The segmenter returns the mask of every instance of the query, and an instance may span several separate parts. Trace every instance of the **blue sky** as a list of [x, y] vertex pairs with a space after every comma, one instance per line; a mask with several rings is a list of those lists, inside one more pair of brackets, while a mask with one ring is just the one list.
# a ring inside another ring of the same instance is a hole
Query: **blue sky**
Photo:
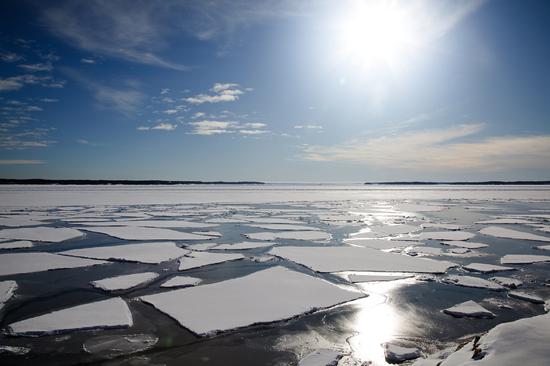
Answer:
[[399, 180], [502, 180], [550, 179], [550, 3], [543, 1], [189, 1], [7, 1], [0, 2], [0, 176], [6, 178], [253, 180], [281, 182], [337, 182]]

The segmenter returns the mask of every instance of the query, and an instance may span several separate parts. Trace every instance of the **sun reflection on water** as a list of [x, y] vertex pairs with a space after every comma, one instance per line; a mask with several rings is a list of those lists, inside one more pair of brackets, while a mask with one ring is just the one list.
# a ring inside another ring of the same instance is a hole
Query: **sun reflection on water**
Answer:
[[352, 349], [354, 358], [364, 361], [370, 361], [374, 365], [387, 365], [384, 355], [383, 344], [391, 341], [399, 334], [402, 329], [402, 319], [398, 312], [389, 299], [388, 295], [399, 287], [411, 283], [411, 280], [404, 280], [359, 284], [365, 292], [369, 293], [368, 297], [356, 302], [358, 309], [352, 328], [357, 334], [349, 339], [349, 343]]

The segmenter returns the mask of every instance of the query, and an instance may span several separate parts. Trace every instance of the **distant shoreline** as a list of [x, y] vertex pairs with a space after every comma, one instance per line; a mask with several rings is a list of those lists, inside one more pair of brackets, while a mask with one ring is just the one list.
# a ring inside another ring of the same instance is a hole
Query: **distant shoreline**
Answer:
[[17, 184], [22, 185], [260, 185], [265, 184], [264, 182], [252, 181], [188, 181], [166, 180], [75, 180], [71, 179], [65, 180], [35, 179], [0, 179], [0, 185], [13, 185]]
[[492, 181], [470, 182], [426, 182], [418, 181], [420, 182], [412, 181], [408, 181], [404, 182], [367, 182], [363, 184], [368, 185], [550, 185], [550, 181]]

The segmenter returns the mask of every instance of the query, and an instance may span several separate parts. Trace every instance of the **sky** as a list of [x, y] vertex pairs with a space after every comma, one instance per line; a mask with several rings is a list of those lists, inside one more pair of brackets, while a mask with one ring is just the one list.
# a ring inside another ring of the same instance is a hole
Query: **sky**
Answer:
[[251, 180], [274, 182], [457, 181], [505, 180], [550, 180], [550, 2], [541, 0], [339, 1], [142, 1], [72, 0], [45, 1], [5, 0], [0, 3], [0, 178], [96, 179]]

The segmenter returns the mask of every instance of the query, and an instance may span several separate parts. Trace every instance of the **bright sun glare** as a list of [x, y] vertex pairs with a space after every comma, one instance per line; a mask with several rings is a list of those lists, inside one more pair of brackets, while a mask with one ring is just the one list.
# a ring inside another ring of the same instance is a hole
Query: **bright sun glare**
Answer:
[[337, 23], [337, 40], [340, 56], [355, 66], [365, 69], [383, 67], [396, 68], [402, 63], [417, 41], [415, 31], [414, 18], [409, 9], [394, 1], [361, 1], [357, 0]]

